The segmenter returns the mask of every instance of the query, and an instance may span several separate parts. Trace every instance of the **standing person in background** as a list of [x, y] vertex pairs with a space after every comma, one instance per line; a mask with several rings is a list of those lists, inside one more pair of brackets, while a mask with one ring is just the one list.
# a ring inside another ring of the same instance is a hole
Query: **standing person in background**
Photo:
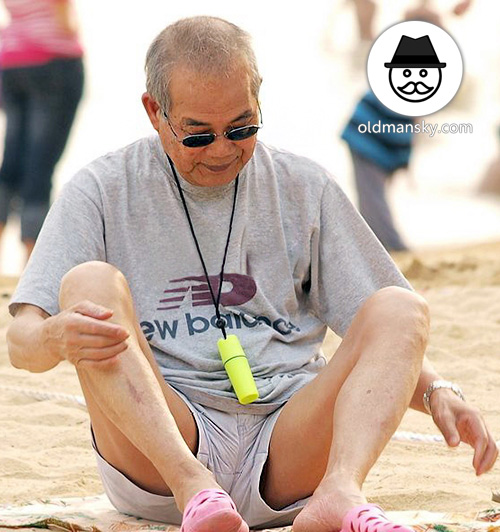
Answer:
[[[408, 167], [412, 150], [412, 118], [394, 112], [381, 103], [372, 91], [368, 90], [358, 102], [340, 137], [347, 142], [352, 157], [359, 211], [387, 251], [406, 251], [408, 247], [398, 230], [394, 221], [387, 196], [387, 189], [397, 169]], [[404, 21], [417, 20], [426, 22], [442, 27], [442, 16], [428, 0], [419, 0], [416, 5], [405, 12]], [[375, 12], [372, 0], [355, 0], [361, 39], [366, 39], [373, 35], [373, 19]], [[469, 9], [473, 0], [463, 0], [454, 5], [453, 14], [460, 16]], [[365, 9], [364, 18], [360, 15]]]
[[82, 59], [83, 53], [75, 23], [71, 0], [3, 0], [11, 21], [1, 33], [0, 62], [2, 72], [2, 83], [1, 96], [7, 124], [2, 165], [0, 169], [0, 239], [15, 199], [20, 199], [21, 237], [28, 259], [49, 208], [53, 172], [64, 150], [83, 90], [84, 72]]
[[[387, 186], [397, 169], [407, 167], [410, 159], [412, 144], [411, 118], [395, 113], [383, 105], [376, 97], [372, 91], [368, 91], [360, 100], [342, 133], [342, 139], [346, 141], [349, 147], [353, 164], [359, 211], [380, 241], [388, 251], [403, 251], [409, 249], [395, 226], [386, 194]], [[380, 126], [380, 131], [372, 131], [375, 126]]]

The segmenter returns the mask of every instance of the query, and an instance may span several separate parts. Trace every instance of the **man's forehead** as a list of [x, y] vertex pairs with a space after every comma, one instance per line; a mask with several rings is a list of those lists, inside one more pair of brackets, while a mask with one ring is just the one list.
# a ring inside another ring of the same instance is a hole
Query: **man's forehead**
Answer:
[[226, 99], [235, 92], [243, 93], [247, 96], [251, 92], [251, 77], [247, 68], [243, 64], [226, 72], [202, 72], [186, 67], [178, 67], [173, 70], [169, 84], [169, 92], [172, 99], [188, 99], [190, 96], [198, 101], [205, 95], [214, 97], [218, 101]]
[[185, 125], [198, 126], [210, 125], [215, 121], [221, 120], [231, 122], [244, 119], [254, 115], [258, 106], [256, 98], [252, 93], [248, 72], [244, 69], [236, 69], [228, 74], [215, 74], [207, 75], [188, 69], [174, 69], [169, 89], [170, 102], [170, 113]]

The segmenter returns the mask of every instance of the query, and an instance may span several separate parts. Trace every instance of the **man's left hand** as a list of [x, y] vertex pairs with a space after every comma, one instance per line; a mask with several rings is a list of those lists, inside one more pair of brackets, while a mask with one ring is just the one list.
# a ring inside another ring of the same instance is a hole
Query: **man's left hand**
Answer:
[[499, 453], [498, 448], [492, 435], [488, 429], [479, 409], [463, 401], [451, 391], [446, 389], [441, 389], [433, 392], [430, 403], [433, 420], [442, 433], [449, 447], [457, 447], [461, 441], [468, 444], [474, 449], [473, 466], [478, 476], [492, 469]]

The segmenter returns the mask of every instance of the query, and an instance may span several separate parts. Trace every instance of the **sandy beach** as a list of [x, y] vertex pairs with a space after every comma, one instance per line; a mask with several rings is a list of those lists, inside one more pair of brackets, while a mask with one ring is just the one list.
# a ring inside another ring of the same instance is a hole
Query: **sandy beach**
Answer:
[[[143, 60], [148, 43], [164, 25], [180, 17], [203, 13], [226, 17], [253, 34], [264, 81], [261, 101], [266, 123], [261, 139], [316, 160], [334, 173], [352, 201], [355, 197], [354, 182], [347, 148], [340, 139], [341, 130], [358, 97], [367, 89], [364, 68], [353, 66], [355, 38], [353, 11], [349, 2], [322, 0], [313, 7], [306, 3], [265, 3], [251, 7], [216, 0], [210, 2], [171, 3], [153, 0], [136, 3], [102, 2], [96, 12], [96, 3], [76, 0], [86, 50], [87, 90], [75, 127], [54, 179], [54, 197], [77, 170], [95, 158], [153, 132], [139, 100], [144, 88]], [[460, 384], [469, 402], [481, 409], [497, 441], [500, 437], [500, 211], [498, 198], [476, 195], [477, 186], [486, 167], [497, 154], [500, 107], [498, 76], [492, 65], [498, 64], [500, 38], [497, 30], [499, 5], [477, 0], [466, 18], [447, 17], [446, 23], [461, 45], [467, 67], [463, 88], [452, 106], [431, 117], [434, 123], [473, 123], [474, 134], [417, 139], [411, 169], [396, 180], [390, 192], [395, 218], [415, 252], [394, 256], [397, 263], [418, 292], [428, 300], [433, 321], [427, 355], [444, 377]], [[0, 248], [0, 504], [24, 504], [33, 500], [94, 495], [103, 492], [89, 438], [89, 418], [86, 410], [74, 402], [58, 398], [39, 400], [32, 394], [82, 394], [74, 368], [64, 362], [46, 374], [33, 374], [13, 368], [9, 363], [5, 334], [11, 319], [7, 306], [24, 263], [24, 252], [18, 241], [19, 222], [12, 217]], [[391, 441], [365, 483], [367, 498], [388, 510], [420, 510], [468, 513], [492, 507], [492, 490], [500, 491], [500, 461], [492, 472], [477, 478], [472, 467], [472, 450], [465, 445], [450, 450], [445, 444], [414, 441]], [[439, 434], [430, 417], [410, 410], [404, 418], [399, 430], [432, 436]], [[398, 3], [382, 2], [377, 31], [397, 20], [410, 0]], [[324, 344], [325, 353], [332, 355], [340, 340], [331, 333]], [[0, 138], [3, 134], [3, 118], [0, 114]], [[290, 112], [298, 105], [300, 112]]]
[[[33, 374], [15, 369], [9, 365], [5, 336], [10, 317], [6, 309], [17, 278], [0, 277], [0, 421], [2, 428], [0, 459], [0, 504], [12, 503], [19, 504], [33, 500], [99, 494], [102, 490], [89, 440], [89, 422], [87, 412], [76, 404], [59, 399], [37, 400], [29, 392], [81, 394], [79, 384], [72, 367], [64, 363], [46, 374]], [[496, 438], [500, 438], [500, 409], [498, 386], [500, 378], [500, 268], [500, 241], [466, 247], [398, 255], [395, 259], [416, 289], [428, 299], [432, 315], [432, 329], [428, 355], [443, 376], [460, 383], [468, 400], [482, 410]], [[500, 489], [500, 471], [498, 466], [488, 474], [477, 479], [471, 466], [472, 451], [463, 444], [457, 449], [448, 449], [444, 444], [403, 441], [391, 441], [367, 480], [365, 487], [369, 498], [390, 510], [422, 510], [473, 512], [491, 506], [491, 491]], [[428, 416], [409, 411], [401, 424], [400, 430], [428, 434], [437, 434], [437, 430]], [[339, 340], [331, 334], [325, 344], [325, 351], [332, 353]]]

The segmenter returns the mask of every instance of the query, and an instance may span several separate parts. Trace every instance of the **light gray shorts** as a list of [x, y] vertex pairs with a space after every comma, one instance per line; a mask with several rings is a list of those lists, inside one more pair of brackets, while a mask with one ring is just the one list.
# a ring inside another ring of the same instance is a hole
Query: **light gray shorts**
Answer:
[[[197, 459], [213, 473], [220, 486], [229, 493], [244, 520], [253, 528], [265, 528], [291, 525], [295, 517], [304, 507], [308, 498], [296, 502], [278, 511], [268, 506], [261, 496], [259, 488], [263, 468], [268, 456], [269, 445], [273, 429], [281, 410], [281, 408], [269, 415], [239, 414], [230, 414], [189, 402], [186, 397], [177, 392], [191, 410], [198, 429], [199, 439]], [[147, 519], [178, 525], [182, 520], [182, 515], [177, 508], [174, 498], [150, 493], [140, 488], [107, 462], [99, 453], [94, 442], [98, 468], [106, 494], [116, 509], [123, 513]]]

